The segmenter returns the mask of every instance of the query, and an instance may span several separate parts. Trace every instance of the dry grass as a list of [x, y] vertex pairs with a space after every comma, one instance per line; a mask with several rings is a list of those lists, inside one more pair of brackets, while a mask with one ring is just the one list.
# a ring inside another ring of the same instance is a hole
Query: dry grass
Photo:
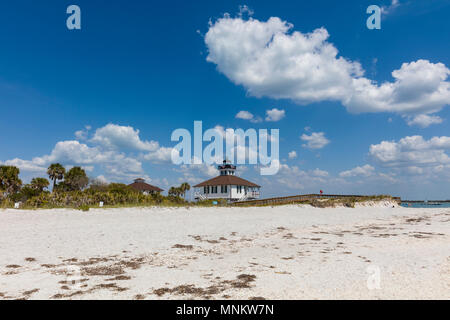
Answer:
[[232, 289], [242, 289], [251, 288], [250, 284], [255, 281], [256, 275], [242, 274], [237, 276], [236, 280], [225, 280], [212, 285], [205, 288], [199, 288], [192, 284], [186, 285], [182, 285], [172, 288], [160, 288], [153, 291], [153, 295], [154, 294], [160, 297], [167, 294], [180, 295], [189, 295], [194, 297], [198, 297], [206, 299], [211, 298], [211, 296], [216, 295], [222, 293], [227, 290]]
[[113, 278], [107, 279], [105, 280], [109, 281], [113, 281], [117, 280], [119, 281], [130, 280], [131, 278], [130, 276], [120, 275]]
[[118, 266], [98, 266], [96, 267], [86, 267], [82, 268], [82, 273], [83, 275], [94, 276], [115, 276], [124, 274], [125, 272], [122, 267]]
[[263, 297], [249, 297], [248, 300], [257, 300], [255, 301], [267, 300]]
[[94, 289], [109, 289], [118, 292], [122, 292], [130, 289], [126, 288], [120, 287], [115, 283], [103, 283], [105, 284], [100, 284], [94, 287]]
[[40, 291], [40, 290], [36, 288], [36, 289], [31, 290], [23, 292], [23, 295], [28, 296], [29, 296]]
[[193, 249], [193, 246], [191, 245], [186, 245], [178, 244], [174, 244], [176, 245], [172, 246], [172, 248], [184, 249], [191, 250]]

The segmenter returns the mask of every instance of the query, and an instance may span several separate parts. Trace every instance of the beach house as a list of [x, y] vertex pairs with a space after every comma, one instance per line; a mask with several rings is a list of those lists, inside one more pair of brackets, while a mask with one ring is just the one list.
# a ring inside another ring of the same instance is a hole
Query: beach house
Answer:
[[135, 179], [133, 183], [129, 185], [129, 186], [138, 191], [146, 195], [151, 194], [160, 193], [164, 190], [152, 185], [145, 183], [145, 179], [139, 178], [137, 179]]
[[220, 173], [220, 175], [216, 177], [198, 184], [194, 186], [194, 196], [195, 200], [220, 199], [225, 199], [231, 202], [259, 199], [260, 195], [260, 186], [254, 183], [239, 177], [235, 176], [236, 166], [232, 165], [230, 161], [224, 160], [222, 165], [217, 166]]

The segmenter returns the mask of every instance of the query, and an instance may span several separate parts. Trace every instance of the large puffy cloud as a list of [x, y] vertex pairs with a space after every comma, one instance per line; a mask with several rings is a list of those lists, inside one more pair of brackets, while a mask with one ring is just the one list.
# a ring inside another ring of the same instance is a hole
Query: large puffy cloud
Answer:
[[359, 166], [349, 170], [341, 172], [338, 176], [352, 181], [356, 179], [360, 181], [366, 182], [370, 181], [375, 182], [402, 183], [405, 190], [418, 184], [421, 186], [428, 183], [437, 185], [443, 181], [450, 181], [450, 158], [448, 154], [450, 150], [450, 137], [445, 136], [437, 137], [433, 137], [427, 140], [421, 136], [408, 136], [396, 141], [381, 141], [380, 143], [371, 145], [369, 149], [369, 156], [371, 161], [374, 166], [367, 164], [363, 166]]
[[[114, 124], [109, 124], [96, 130], [92, 138], [88, 139], [89, 128], [76, 132], [76, 137], [88, 141], [84, 144], [77, 140], [61, 141], [57, 142], [51, 152], [48, 154], [27, 160], [17, 158], [0, 162], [6, 165], [13, 165], [19, 167], [22, 171], [29, 172], [36, 172], [44, 174], [51, 163], [60, 163], [67, 167], [76, 166], [81, 166], [88, 171], [94, 171], [95, 168], [103, 172], [104, 176], [110, 181], [119, 180], [129, 180], [140, 176], [148, 179], [142, 167], [144, 161], [148, 161], [153, 163], [170, 162], [171, 158], [172, 148], [160, 147], [157, 141], [144, 141], [139, 136], [139, 130], [126, 126], [122, 126]], [[135, 150], [138, 154], [130, 152]]]
[[150, 152], [143, 156], [143, 159], [154, 162], [155, 163], [170, 163], [172, 160], [172, 153], [176, 153], [176, 156], [179, 156], [179, 152], [176, 150], [170, 147], [161, 147], [156, 150], [152, 152]]
[[293, 99], [301, 103], [331, 99], [344, 99], [348, 94], [348, 88], [352, 82], [352, 75], [362, 75], [360, 64], [350, 62], [341, 57], [337, 58], [337, 49], [331, 44], [327, 43], [328, 33], [324, 28], [318, 29], [306, 35], [299, 32], [289, 33], [293, 26], [276, 17], [270, 18], [266, 23], [252, 18], [247, 20], [225, 16], [211, 25], [205, 36], [205, 42], [209, 50], [207, 61], [215, 63], [220, 71], [236, 84], [246, 87], [249, 93], [257, 97], [264, 96]]
[[17, 166], [24, 171], [28, 171], [45, 173], [47, 167], [52, 163], [61, 163], [66, 166], [83, 166], [87, 171], [92, 171], [94, 165], [99, 165], [107, 171], [109, 177], [120, 178], [134, 176], [143, 173], [142, 164], [139, 160], [125, 155], [125, 154], [114, 151], [104, 151], [97, 147], [91, 147], [77, 141], [59, 141], [55, 146], [50, 154], [39, 157], [36, 157], [31, 160], [14, 159], [5, 161], [4, 164]]
[[165, 147], [161, 147], [157, 141], [147, 141], [140, 139], [139, 130], [129, 126], [123, 126], [115, 124], [107, 124], [107, 125], [96, 130], [94, 135], [90, 140], [90, 142], [104, 149], [109, 150], [133, 151], [144, 152], [144, 154], [139, 158], [156, 163], [167, 163], [171, 162], [171, 155], [174, 151], [173, 148]]
[[133, 128], [129, 126], [122, 126], [114, 124], [109, 124], [101, 128], [97, 129], [91, 141], [92, 142], [103, 146], [104, 147], [112, 149], [132, 149], [140, 151], [156, 151], [159, 147], [158, 142], [154, 141], [142, 141], [139, 136], [139, 130]]
[[218, 70], [236, 84], [244, 86], [250, 95], [258, 97], [264, 96], [278, 99], [283, 98], [292, 100], [300, 104], [329, 100], [340, 101], [351, 113], [372, 112], [393, 112], [411, 115], [436, 113], [450, 103], [450, 84], [447, 80], [450, 71], [443, 63], [433, 63], [427, 60], [421, 60], [402, 64], [400, 69], [392, 71], [393, 81], [379, 84], [362, 76], [364, 72], [360, 64], [338, 56], [338, 51], [335, 46], [327, 41], [329, 35], [326, 29], [320, 28], [308, 34], [292, 30], [294, 26], [274, 16], [265, 22], [250, 18], [246, 20], [239, 16], [235, 18], [226, 15], [210, 25], [209, 29], [205, 36], [205, 43], [209, 52], [206, 60], [217, 65]]
[[45, 165], [55, 162], [61, 162], [71, 164], [77, 164], [86, 165], [103, 162], [111, 156], [111, 152], [106, 153], [102, 153], [100, 149], [87, 146], [87, 145], [79, 142], [75, 140], [71, 141], [61, 141], [57, 143], [51, 153], [51, 154], [40, 157], [33, 158], [33, 162], [38, 164]]
[[42, 173], [46, 172], [47, 168], [40, 165], [32, 161], [15, 158], [16, 159], [7, 160], [3, 162], [0, 161], [0, 165], [14, 166], [19, 168], [24, 171]]
[[394, 82], [386, 82], [380, 85], [366, 78], [357, 78], [353, 80], [353, 94], [343, 101], [349, 111], [357, 113], [362, 112], [395, 112], [407, 114], [421, 114], [434, 113], [439, 111], [446, 105], [450, 104], [450, 82], [446, 81], [450, 71], [443, 63], [432, 63], [427, 60], [417, 60], [419, 61], [408, 63], [404, 63], [399, 70], [392, 71], [392, 75], [395, 80]]
[[425, 139], [421, 136], [408, 136], [397, 141], [382, 141], [381, 143], [370, 146], [369, 154], [377, 163], [385, 167], [404, 168], [408, 170], [412, 173], [419, 173], [425, 168], [442, 169], [450, 167], [450, 158], [445, 151], [450, 150], [450, 137], [443, 136], [441, 137], [434, 137], [428, 140]]

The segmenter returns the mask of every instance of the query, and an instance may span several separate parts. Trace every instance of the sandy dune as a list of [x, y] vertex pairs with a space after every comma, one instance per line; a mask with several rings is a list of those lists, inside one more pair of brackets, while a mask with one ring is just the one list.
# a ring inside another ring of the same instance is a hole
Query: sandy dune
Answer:
[[381, 299], [450, 299], [450, 209], [414, 209], [383, 207], [371, 207], [324, 209], [294, 206], [257, 208], [210, 208], [180, 209], [158, 208], [118, 209], [97, 209], [86, 212], [71, 210], [52, 210], [34, 211], [0, 210], [0, 299], [248, 299]]

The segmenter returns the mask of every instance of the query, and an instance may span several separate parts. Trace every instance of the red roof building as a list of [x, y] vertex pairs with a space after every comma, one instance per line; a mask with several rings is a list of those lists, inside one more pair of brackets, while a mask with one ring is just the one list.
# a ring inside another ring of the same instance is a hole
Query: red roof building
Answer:
[[150, 194], [159, 193], [165, 190], [161, 189], [158, 187], [145, 183], [145, 180], [141, 178], [137, 178], [139, 179], [135, 179], [133, 183], [129, 185], [129, 186], [138, 191], [144, 194]]

